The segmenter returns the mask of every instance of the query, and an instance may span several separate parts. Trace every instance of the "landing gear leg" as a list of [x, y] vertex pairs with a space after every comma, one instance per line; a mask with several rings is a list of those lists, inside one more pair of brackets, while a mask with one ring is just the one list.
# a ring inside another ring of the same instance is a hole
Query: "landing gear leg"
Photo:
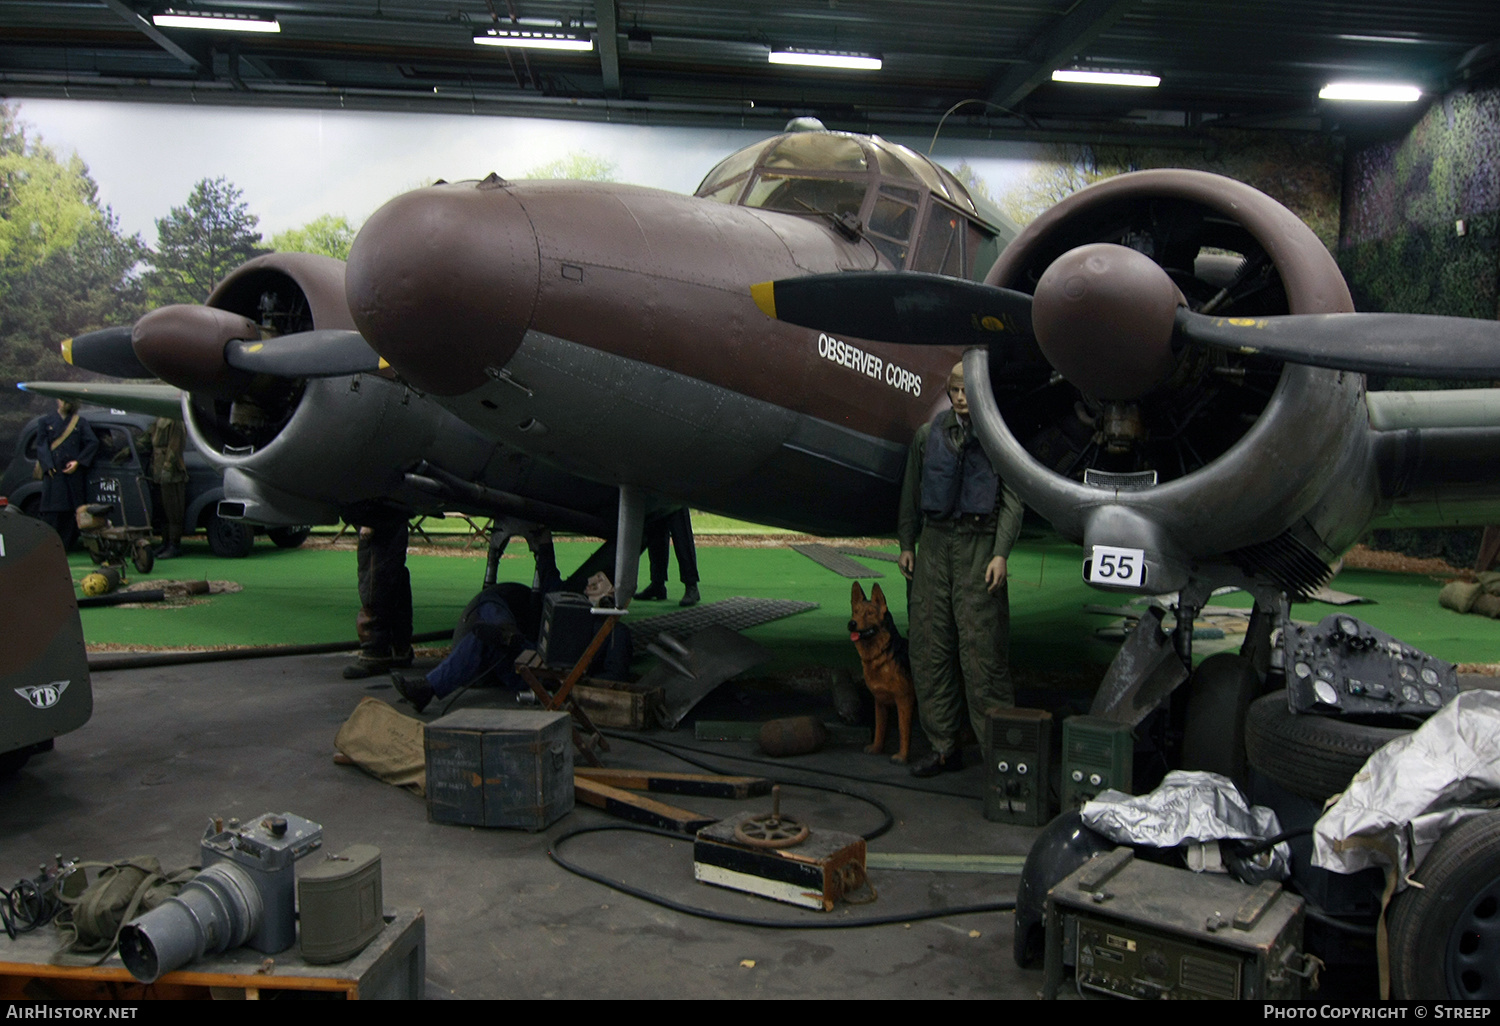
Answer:
[[638, 567], [642, 545], [645, 510], [645, 493], [636, 486], [620, 485], [619, 492], [614, 583], [616, 608], [625, 609], [637, 591]]

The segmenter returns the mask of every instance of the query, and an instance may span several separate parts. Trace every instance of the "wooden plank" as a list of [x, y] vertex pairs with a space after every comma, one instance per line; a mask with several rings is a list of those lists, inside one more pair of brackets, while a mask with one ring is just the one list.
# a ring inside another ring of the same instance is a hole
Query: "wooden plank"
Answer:
[[559, 708], [568, 697], [573, 688], [586, 673], [595, 656], [613, 630], [617, 616], [606, 616], [598, 631], [565, 679], [559, 690], [553, 698], [552, 708]]
[[773, 782], [769, 778], [671, 772], [664, 772], [619, 768], [575, 768], [575, 778], [582, 776], [614, 787], [638, 791], [706, 797], [740, 799], [769, 793]]
[[627, 790], [601, 783], [575, 771], [575, 800], [630, 821], [674, 831], [691, 836], [703, 827], [717, 822], [717, 818], [670, 806]]
[[[299, 946], [271, 956], [245, 948], [208, 956], [164, 975], [151, 985], [138, 983], [115, 954], [100, 965], [77, 966], [55, 965], [49, 961], [57, 942], [52, 930], [24, 935], [5, 946], [0, 964], [0, 1000], [35, 999], [38, 994], [55, 995], [57, 1000], [94, 1000], [201, 999], [209, 996], [209, 988], [243, 989], [249, 992], [291, 991], [314, 992], [357, 1000], [363, 988], [389, 991], [393, 972], [402, 977], [410, 975], [404, 965], [416, 950], [415, 984], [420, 988], [425, 950], [425, 922], [421, 910], [401, 910], [385, 914], [386, 929], [352, 959], [333, 965], [313, 965], [301, 960]], [[420, 997], [397, 986], [402, 997]], [[390, 965], [392, 957], [402, 964]]]
[[867, 869], [875, 869], [1000, 874], [1019, 874], [1024, 867], [1026, 856], [1014, 855], [984, 855], [872, 852], [866, 856]]

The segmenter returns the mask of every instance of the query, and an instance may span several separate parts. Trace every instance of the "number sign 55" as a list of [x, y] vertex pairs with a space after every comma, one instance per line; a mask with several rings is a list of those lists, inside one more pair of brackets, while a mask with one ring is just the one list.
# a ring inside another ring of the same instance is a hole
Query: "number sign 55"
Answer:
[[1089, 583], [1119, 587], [1139, 587], [1143, 585], [1145, 573], [1145, 552], [1139, 549], [1095, 545], [1092, 550], [1087, 579]]

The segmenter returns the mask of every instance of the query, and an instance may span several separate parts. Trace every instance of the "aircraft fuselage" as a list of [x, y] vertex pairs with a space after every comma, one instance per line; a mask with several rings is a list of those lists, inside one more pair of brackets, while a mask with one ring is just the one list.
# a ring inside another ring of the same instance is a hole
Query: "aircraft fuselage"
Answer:
[[740, 207], [645, 188], [599, 183], [489, 181], [434, 186], [396, 198], [371, 217], [351, 252], [346, 290], [361, 333], [403, 378], [491, 438], [595, 481], [629, 485], [728, 515], [823, 534], [883, 533], [892, 530], [906, 446], [915, 429], [946, 401], [942, 388], [959, 350], [903, 347], [846, 339], [769, 320], [754, 305], [747, 286], [776, 277], [872, 268], [882, 260], [868, 242], [842, 237], [824, 218]]

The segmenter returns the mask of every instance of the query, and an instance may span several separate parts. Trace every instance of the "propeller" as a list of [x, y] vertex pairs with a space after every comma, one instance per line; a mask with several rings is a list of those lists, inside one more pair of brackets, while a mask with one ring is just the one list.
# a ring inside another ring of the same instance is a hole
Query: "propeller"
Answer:
[[139, 361], [131, 344], [132, 326], [116, 326], [86, 333], [65, 339], [60, 344], [61, 355], [64, 362], [82, 369], [121, 378], [151, 378], [156, 376]]
[[1029, 339], [1032, 335], [1032, 296], [963, 279], [922, 272], [845, 272], [760, 283], [751, 287], [752, 296], [762, 311], [772, 318], [828, 332], [870, 340], [912, 344], [953, 345], [987, 345], [1004, 338]]
[[356, 331], [332, 329], [312, 330], [264, 339], [257, 321], [219, 308], [180, 303], [149, 312], [132, 326], [107, 328], [62, 341], [63, 360], [84, 369], [123, 378], [160, 378], [184, 390], [227, 394], [245, 389], [250, 375], [266, 375], [288, 379], [337, 376], [382, 371], [388, 366]]
[[1098, 242], [1071, 250], [1055, 261], [1039, 279], [1034, 298], [1012, 290], [940, 275], [903, 272], [839, 273], [762, 283], [752, 287], [752, 295], [762, 310], [781, 321], [876, 341], [934, 345], [988, 345], [1006, 352], [1033, 338], [1052, 366], [1084, 393], [1103, 399], [1139, 399], [1170, 376], [1183, 347], [1190, 343], [1240, 354], [1263, 354], [1288, 362], [1364, 373], [1450, 379], [1500, 378], [1500, 322], [1414, 314], [1326, 314], [1225, 318], [1191, 312], [1167, 273], [1148, 256], [1123, 246]]
[[225, 359], [228, 365], [238, 370], [287, 378], [329, 377], [374, 372], [384, 369], [389, 365], [373, 351], [360, 333], [354, 330], [320, 329], [275, 337], [261, 341], [230, 341], [225, 349]]

